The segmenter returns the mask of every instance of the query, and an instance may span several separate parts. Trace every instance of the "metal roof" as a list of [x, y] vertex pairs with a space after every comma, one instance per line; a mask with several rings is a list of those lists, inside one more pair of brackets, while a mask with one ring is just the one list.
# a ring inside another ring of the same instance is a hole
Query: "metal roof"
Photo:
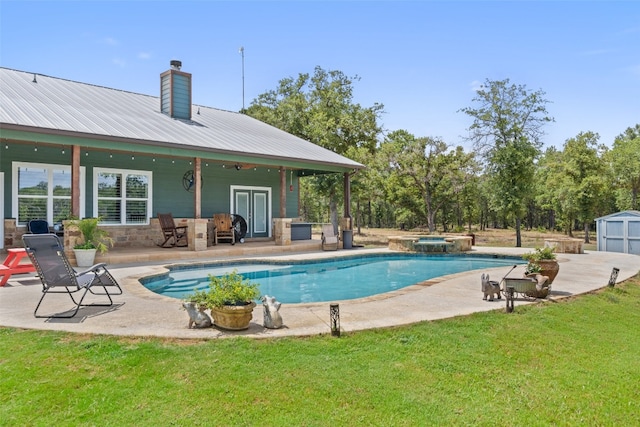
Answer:
[[243, 114], [192, 104], [192, 120], [175, 119], [160, 112], [160, 97], [140, 94], [0, 67], [0, 128], [7, 128], [45, 133], [67, 132], [98, 139], [135, 142], [135, 143], [197, 150], [215, 153], [238, 154], [259, 158], [295, 161], [322, 170], [322, 166], [346, 168], [363, 168], [361, 164]]
[[607, 220], [605, 219], [619, 218], [619, 219], [631, 217], [640, 217], [640, 211], [634, 210], [624, 210], [626, 211], [621, 211], [604, 216], [595, 219], [594, 221]]

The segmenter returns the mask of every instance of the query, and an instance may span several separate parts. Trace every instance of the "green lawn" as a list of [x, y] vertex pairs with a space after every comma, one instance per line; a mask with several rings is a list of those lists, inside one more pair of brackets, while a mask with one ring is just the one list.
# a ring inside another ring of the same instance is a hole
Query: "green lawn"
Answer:
[[342, 426], [487, 425], [539, 426], [545, 425], [640, 426], [640, 276], [617, 287], [558, 303], [550, 302], [518, 308], [509, 315], [502, 310], [400, 328], [344, 334], [339, 338], [328, 336], [261, 340], [239, 339], [191, 341], [84, 336], [65, 333], [0, 329], [0, 425], [153, 425]]

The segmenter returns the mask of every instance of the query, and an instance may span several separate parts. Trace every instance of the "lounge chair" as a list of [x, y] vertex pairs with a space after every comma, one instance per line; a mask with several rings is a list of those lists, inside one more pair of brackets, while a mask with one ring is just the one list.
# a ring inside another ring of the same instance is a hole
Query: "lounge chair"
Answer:
[[[171, 213], [162, 214], [158, 213], [158, 218], [163, 234], [164, 241], [159, 246], [164, 248], [173, 247], [183, 247], [188, 246], [187, 226], [180, 226], [176, 227], [173, 217]], [[169, 242], [172, 240], [173, 238], [173, 242]]]
[[230, 240], [230, 242], [233, 246], [235, 243], [235, 231], [232, 222], [231, 215], [226, 213], [218, 213], [213, 216], [215, 231], [215, 245], [221, 239], [226, 240]]
[[30, 220], [27, 225], [28, 227], [29, 232], [33, 234], [46, 234], [50, 233], [48, 221], [40, 219], [35, 219], [37, 220]]
[[322, 227], [322, 234], [321, 238], [322, 242], [322, 250], [338, 250], [338, 244], [339, 240], [338, 235], [334, 230], [333, 224], [324, 224]]
[[[43, 286], [42, 295], [34, 311], [34, 317], [39, 318], [70, 318], [76, 315], [80, 307], [87, 306], [97, 306], [101, 307], [114, 305], [111, 296], [122, 294], [122, 290], [116, 281], [106, 268], [104, 263], [97, 264], [81, 272], [76, 272], [73, 268], [65, 255], [63, 246], [57, 236], [53, 234], [23, 234], [23, 240], [26, 251], [36, 269]], [[49, 315], [39, 315], [38, 310], [46, 295], [55, 293], [68, 294], [75, 306], [69, 310]], [[100, 303], [82, 304], [87, 293], [107, 298], [108, 302]], [[73, 294], [80, 291], [80, 297], [77, 301]]]

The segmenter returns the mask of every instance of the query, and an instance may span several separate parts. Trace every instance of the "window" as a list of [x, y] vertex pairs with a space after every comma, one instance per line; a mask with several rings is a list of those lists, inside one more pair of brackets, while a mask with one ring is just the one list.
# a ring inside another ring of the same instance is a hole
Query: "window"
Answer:
[[[44, 219], [51, 224], [60, 223], [64, 220], [69, 218], [71, 213], [71, 166], [13, 162], [13, 192], [14, 198], [13, 215], [17, 220], [17, 224], [23, 226], [33, 219]], [[81, 177], [84, 176], [84, 168], [81, 168]]]
[[152, 190], [152, 172], [146, 171], [121, 170], [101, 168], [94, 168], [94, 192], [97, 196], [94, 202], [94, 211], [101, 217], [104, 224], [147, 224], [149, 218]]

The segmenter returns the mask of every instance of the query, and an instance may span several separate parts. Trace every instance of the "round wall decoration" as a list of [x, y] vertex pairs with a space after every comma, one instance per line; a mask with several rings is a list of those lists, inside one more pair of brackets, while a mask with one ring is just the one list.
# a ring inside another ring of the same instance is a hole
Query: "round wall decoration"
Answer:
[[[186, 191], [193, 192], [194, 188], [195, 180], [194, 171], [192, 170], [188, 170], [183, 176], [182, 180], [183, 186], [183, 187]], [[203, 182], [202, 177], [201, 179], [201, 188], [203, 184]]]

